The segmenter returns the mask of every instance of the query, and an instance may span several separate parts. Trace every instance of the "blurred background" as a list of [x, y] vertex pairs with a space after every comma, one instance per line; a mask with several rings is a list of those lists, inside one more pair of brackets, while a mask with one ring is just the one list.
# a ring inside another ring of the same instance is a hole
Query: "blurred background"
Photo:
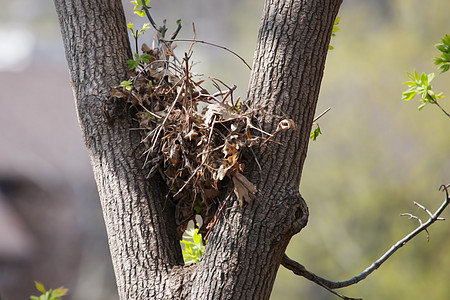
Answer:
[[[329, 52], [317, 114], [331, 106], [331, 111], [319, 120], [323, 135], [310, 145], [300, 189], [310, 208], [311, 214], [307, 228], [292, 240], [286, 253], [317, 274], [332, 280], [345, 280], [361, 272], [398, 240], [417, 226], [417, 222], [398, 215], [408, 211], [427, 218], [412, 202], [416, 201], [434, 211], [445, 198], [438, 188], [441, 184], [450, 182], [450, 120], [436, 107], [429, 105], [419, 112], [417, 99], [409, 102], [400, 101], [407, 71], [437, 72], [432, 59], [440, 54], [433, 46], [450, 30], [450, 2], [446, 0], [421, 1], [417, 0], [345, 0], [340, 11], [340, 30], [331, 42], [335, 49]], [[71, 290], [67, 299], [112, 300], [117, 298], [104, 225], [94, 181], [78, 125], [58, 22], [52, 1], [35, 0], [11, 1], [1, 0], [0, 21], [0, 263], [0, 296], [2, 300], [28, 299], [35, 292], [33, 280], [41, 281], [45, 286], [54, 288], [63, 285]], [[348, 296], [369, 299], [447, 299], [450, 292], [450, 229], [448, 221], [435, 224], [430, 230], [430, 242], [423, 233], [397, 253], [375, 273], [358, 285], [340, 291]], [[175, 29], [175, 21], [180, 17], [184, 25], [180, 38], [191, 38], [193, 21], [199, 39], [222, 45], [237, 52], [248, 61], [252, 61], [263, 4], [262, 0], [207, 1], [151, 0], [152, 14], [159, 24], [165, 17], [170, 31]], [[250, 71], [235, 57], [220, 49], [198, 44], [194, 48], [197, 73], [219, 78], [231, 85], [238, 84], [238, 93], [245, 97]], [[338, 299], [326, 291], [280, 267], [271, 299]], [[433, 80], [434, 90], [450, 96], [450, 73]], [[130, 1], [123, 1], [128, 20], [140, 26], [144, 21], [133, 16]], [[151, 44], [153, 34], [149, 31], [141, 41]], [[440, 104], [449, 112], [449, 100], [444, 98]], [[180, 54], [188, 46], [179, 44]], [[448, 210], [442, 217], [450, 218]]]

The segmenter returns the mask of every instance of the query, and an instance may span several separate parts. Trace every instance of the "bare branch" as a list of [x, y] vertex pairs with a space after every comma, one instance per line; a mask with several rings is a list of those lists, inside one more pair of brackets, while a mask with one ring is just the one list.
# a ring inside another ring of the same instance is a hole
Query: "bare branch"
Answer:
[[[438, 220], [445, 220], [439, 217], [449, 204], [450, 202], [449, 192], [450, 184], [448, 185], [441, 185], [440, 190], [444, 190], [446, 194], [446, 198], [434, 214], [429, 213], [431, 217], [424, 223], [418, 218], [411, 214], [401, 214], [418, 220], [421, 225], [395, 244], [384, 254], [370, 266], [358, 275], [348, 280], [336, 282], [325, 279], [311, 272], [299, 263], [291, 259], [285, 254], [282, 260], [282, 265], [297, 275], [302, 276], [311, 281], [327, 289], [328, 290], [341, 288], [353, 285], [363, 280], [374, 271], [380, 267], [385, 261], [399, 249], [420, 233], [421, 231], [426, 231], [428, 235], [428, 227]], [[427, 209], [419, 204], [415, 203], [418, 206], [428, 212]], [[346, 300], [350, 298], [342, 298]]]
[[422, 209], [426, 212], [427, 212], [427, 214], [431, 217], [432, 217], [432, 213], [426, 208], [422, 205], [414, 201], [413, 203], [417, 206]]
[[440, 108], [443, 113], [449, 117], [450, 117], [450, 114], [441, 107], [435, 99], [433, 103], [435, 104]]
[[[419, 222], [420, 226], [418, 227], [423, 226], [423, 224], [422, 220], [418, 217], [409, 213], [403, 213], [399, 215], [402, 216], [408, 216], [409, 219], [415, 219]], [[426, 228], [425, 230], [427, 234], [427, 242], [429, 242], [429, 236], [430, 236], [428, 231]], [[422, 207], [421, 205], [415, 202], [413, 203], [417, 205], [421, 207]], [[428, 211], [428, 210], [424, 208], [424, 209]]]
[[331, 107], [328, 108], [314, 119], [313, 122], [314, 123], [318, 120], [329, 111], [331, 110]]
[[360, 299], [350, 298], [344, 296], [336, 293], [336, 292], [332, 290], [341, 287], [335, 285], [340, 283], [331, 281], [330, 281], [319, 276], [307, 270], [304, 266], [297, 262], [291, 259], [285, 254], [284, 255], [281, 264], [286, 268], [290, 270], [297, 275], [302, 276], [326, 289], [332, 293], [343, 299], [361, 300]]
[[250, 70], [252, 70], [250, 65], [245, 61], [245, 59], [235, 52], [223, 46], [218, 45], [213, 43], [201, 40], [189, 39], [172, 39], [170, 40], [164, 40], [162, 41], [171, 42], [185, 42], [200, 43], [216, 47], [220, 48], [227, 51], [231, 53], [240, 59], [249, 69]]

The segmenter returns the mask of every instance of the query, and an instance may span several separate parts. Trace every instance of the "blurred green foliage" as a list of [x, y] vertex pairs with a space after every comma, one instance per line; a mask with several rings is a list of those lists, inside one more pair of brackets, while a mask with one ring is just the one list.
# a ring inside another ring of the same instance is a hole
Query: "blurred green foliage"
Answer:
[[435, 45], [436, 48], [441, 52], [442, 52], [440, 57], [435, 58], [435, 65], [439, 66], [439, 70], [440, 68], [442, 73], [447, 72], [450, 68], [450, 35], [446, 34], [444, 38], [442, 38], [442, 43], [439, 43]]
[[415, 71], [412, 73], [406, 72], [411, 81], [404, 82], [404, 84], [408, 85], [409, 89], [403, 93], [402, 100], [408, 101], [414, 98], [417, 94], [421, 96], [421, 105], [417, 108], [420, 110], [428, 103], [435, 104], [439, 98], [443, 98], [442, 93], [438, 94], [435, 94], [432, 89], [431, 82], [435, 78], [435, 73], [431, 73], [427, 75], [427, 74], [423, 73], [420, 75]]
[[[336, 17], [336, 19], [335, 19], [333, 27], [331, 36], [333, 37], [336, 36], [336, 32], [340, 30], [340, 28], [336, 25], [339, 25], [340, 19], [340, 17]], [[329, 50], [333, 50], [334, 48], [333, 46], [329, 45]]]
[[186, 230], [184, 234], [183, 240], [179, 241], [182, 245], [182, 252], [185, 265], [189, 265], [194, 263], [198, 263], [203, 255], [205, 249], [205, 245], [203, 244], [202, 237], [200, 233], [198, 233], [198, 228], [191, 228]]
[[30, 296], [30, 300], [62, 300], [63, 296], [67, 295], [68, 289], [64, 288], [65, 287], [60, 287], [56, 289], [52, 289], [46, 290], [43, 284], [40, 283], [36, 281], [35, 282], [36, 289], [42, 293], [39, 297], [37, 296]]

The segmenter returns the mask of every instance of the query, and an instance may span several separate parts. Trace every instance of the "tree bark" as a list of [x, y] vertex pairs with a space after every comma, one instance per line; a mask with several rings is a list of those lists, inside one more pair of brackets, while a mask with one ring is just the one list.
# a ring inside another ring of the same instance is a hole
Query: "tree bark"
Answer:
[[203, 260], [195, 266], [184, 267], [175, 225], [173, 208], [163, 200], [167, 190], [161, 179], [146, 180], [142, 165], [139, 133], [129, 129], [136, 127], [129, 116], [106, 123], [102, 110], [111, 88], [127, 78], [126, 61], [131, 55], [121, 0], [54, 0], [60, 22], [81, 130], [88, 150], [99, 192], [120, 299], [269, 299], [278, 268], [290, 238], [306, 225], [308, 214], [307, 206], [298, 191], [302, 168], [306, 155], [310, 130], [316, 105], [333, 23], [342, 0], [266, 0], [247, 100], [254, 107], [262, 107], [265, 112], [260, 119], [261, 126], [268, 132], [274, 131], [281, 119], [269, 117], [274, 115], [292, 119], [299, 129], [283, 132], [277, 136], [277, 143], [268, 143], [257, 156], [262, 172], [253, 164], [249, 177], [258, 187], [257, 200], [242, 208], [230, 200], [210, 235]]
[[131, 53], [122, 3], [117, 0], [100, 1], [96, 0], [55, 0], [63, 38], [80, 126], [90, 158], [99, 192], [120, 299], [150, 299], [163, 298], [167, 286], [171, 284], [168, 280], [172, 267], [183, 263], [172, 210], [167, 206], [165, 210], [163, 198], [164, 190], [158, 181], [148, 182], [142, 169], [143, 162], [139, 153], [140, 135], [130, 128], [135, 128], [130, 117], [123, 119], [114, 119], [112, 125], [104, 121], [103, 110], [112, 88], [127, 78], [126, 60], [131, 57]]
[[260, 124], [265, 132], [273, 132], [281, 119], [273, 116], [292, 119], [299, 129], [282, 132], [276, 139], [277, 143], [270, 143], [257, 155], [262, 171], [254, 164], [250, 180], [258, 185], [258, 200], [243, 208], [234, 206], [226, 212], [208, 241], [207, 251], [198, 268], [205, 270], [194, 280], [194, 286], [200, 286], [193, 294], [193, 299], [268, 299], [271, 291], [280, 262], [291, 237], [302, 229], [307, 224], [308, 210], [298, 191], [303, 164], [306, 157], [307, 148], [333, 24], [342, 0], [330, 1], [301, 1], [289, 0], [281, 1], [269, 0], [265, 3], [247, 99], [254, 108], [262, 107], [264, 111]]

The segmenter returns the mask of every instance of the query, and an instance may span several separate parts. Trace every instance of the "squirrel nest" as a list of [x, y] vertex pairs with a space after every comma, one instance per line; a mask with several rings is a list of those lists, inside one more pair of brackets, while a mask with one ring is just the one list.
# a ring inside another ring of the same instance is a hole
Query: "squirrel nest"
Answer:
[[220, 201], [224, 201], [225, 190], [232, 188], [240, 205], [250, 202], [258, 190], [245, 176], [246, 167], [252, 159], [256, 159], [255, 151], [270, 139], [278, 131], [295, 127], [291, 120], [282, 120], [274, 133], [267, 133], [256, 127], [256, 116], [261, 110], [250, 109], [233, 98], [233, 93], [237, 86], [228, 87], [219, 79], [211, 79], [218, 92], [210, 94], [201, 85], [204, 80], [194, 80], [199, 77], [191, 72], [192, 66], [187, 53], [181, 61], [174, 54], [175, 45], [170, 41], [159, 39], [152, 49], [143, 43], [142, 51], [150, 56], [149, 62], [140, 64], [131, 74], [131, 85], [117, 87], [112, 90], [109, 101], [116, 104], [121, 103], [136, 110], [135, 116], [142, 134], [142, 142], [145, 146], [145, 162], [143, 167], [148, 171], [147, 177], [151, 178], [157, 172], [161, 175], [168, 187], [169, 192], [166, 198], [176, 205], [176, 221], [181, 239], [190, 219], [196, 224], [196, 214], [202, 217], [202, 225], [199, 231], [204, 235], [214, 225]]

